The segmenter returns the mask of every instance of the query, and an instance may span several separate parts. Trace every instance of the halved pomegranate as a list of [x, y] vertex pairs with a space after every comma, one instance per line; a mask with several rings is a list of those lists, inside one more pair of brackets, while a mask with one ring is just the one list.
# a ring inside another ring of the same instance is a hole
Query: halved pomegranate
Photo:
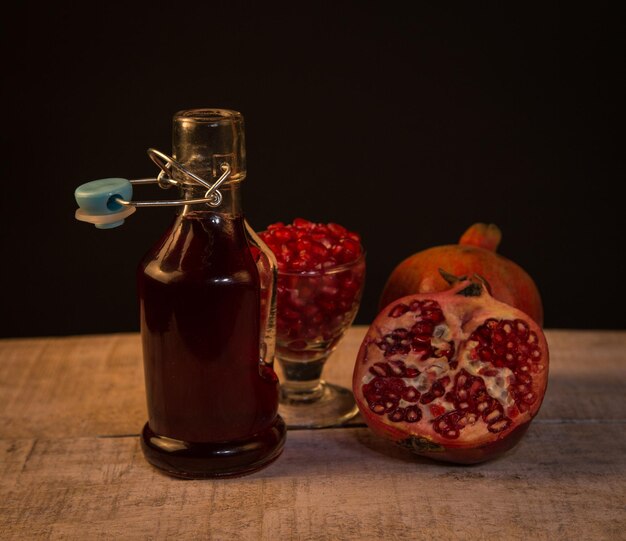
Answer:
[[547, 343], [540, 327], [524, 313], [491, 297], [481, 277], [455, 279], [444, 272], [441, 274], [453, 285], [445, 292], [411, 295], [394, 301], [381, 312], [369, 328], [359, 351], [353, 375], [353, 391], [362, 416], [374, 432], [410, 449], [417, 454], [440, 460], [467, 464], [485, 461], [509, 450], [520, 440], [540, 407], [547, 387], [549, 355]]

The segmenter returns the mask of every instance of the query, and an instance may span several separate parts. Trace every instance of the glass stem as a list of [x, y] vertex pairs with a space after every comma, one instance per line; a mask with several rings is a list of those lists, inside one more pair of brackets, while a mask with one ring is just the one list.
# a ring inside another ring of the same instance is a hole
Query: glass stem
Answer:
[[281, 391], [281, 401], [284, 403], [309, 403], [319, 400], [322, 396], [324, 391], [323, 382], [321, 378], [322, 371], [327, 358], [327, 357], [312, 361], [294, 361], [278, 358], [284, 377], [280, 387]]

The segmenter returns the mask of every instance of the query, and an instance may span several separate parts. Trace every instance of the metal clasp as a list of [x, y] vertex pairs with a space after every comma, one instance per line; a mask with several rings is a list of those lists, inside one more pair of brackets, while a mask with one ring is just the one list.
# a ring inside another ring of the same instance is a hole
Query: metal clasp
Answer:
[[157, 178], [150, 178], [130, 180], [130, 183], [136, 185], [157, 183], [162, 189], [167, 189], [173, 186], [182, 184], [170, 175], [174, 168], [192, 182], [207, 188], [203, 198], [166, 200], [132, 201], [128, 201], [120, 197], [115, 197], [116, 202], [125, 206], [140, 207], [163, 206], [173, 206], [205, 203], [212, 207], [218, 207], [222, 201], [222, 194], [218, 189], [227, 179], [231, 173], [231, 166], [225, 162], [219, 165], [222, 173], [218, 179], [212, 184], [188, 170], [181, 164], [163, 152], [150, 148], [147, 152], [151, 159], [161, 170]]

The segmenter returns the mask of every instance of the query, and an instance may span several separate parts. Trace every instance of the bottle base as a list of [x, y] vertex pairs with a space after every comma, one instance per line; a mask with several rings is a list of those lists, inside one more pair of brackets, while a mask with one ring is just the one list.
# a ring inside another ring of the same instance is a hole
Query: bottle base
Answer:
[[275, 422], [267, 429], [248, 438], [232, 442], [210, 443], [201, 443], [187, 442], [155, 434], [146, 422], [140, 437], [142, 451], [147, 461], [156, 468], [171, 476], [186, 479], [202, 479], [236, 477], [250, 474], [267, 466], [277, 459], [283, 449], [286, 436], [286, 426], [281, 416], [277, 415]]

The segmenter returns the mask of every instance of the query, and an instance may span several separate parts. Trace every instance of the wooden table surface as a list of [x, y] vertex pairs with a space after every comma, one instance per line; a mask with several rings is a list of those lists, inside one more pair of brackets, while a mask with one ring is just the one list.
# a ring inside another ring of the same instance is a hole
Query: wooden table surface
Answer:
[[[183, 481], [165, 476], [146, 464], [138, 443], [138, 433], [146, 419], [140, 340], [137, 334], [0, 340], [0, 539], [155, 539], [390, 540], [394, 539], [531, 540], [626, 539], [626, 331], [547, 331], [551, 352], [551, 370], [548, 391], [541, 411], [522, 441], [508, 456], [472, 467], [441, 464], [415, 456], [372, 435], [359, 418], [344, 428], [289, 431], [283, 455], [268, 468], [248, 476], [229, 480]], [[349, 387], [355, 355], [366, 328], [352, 327], [325, 371], [326, 380]]]

